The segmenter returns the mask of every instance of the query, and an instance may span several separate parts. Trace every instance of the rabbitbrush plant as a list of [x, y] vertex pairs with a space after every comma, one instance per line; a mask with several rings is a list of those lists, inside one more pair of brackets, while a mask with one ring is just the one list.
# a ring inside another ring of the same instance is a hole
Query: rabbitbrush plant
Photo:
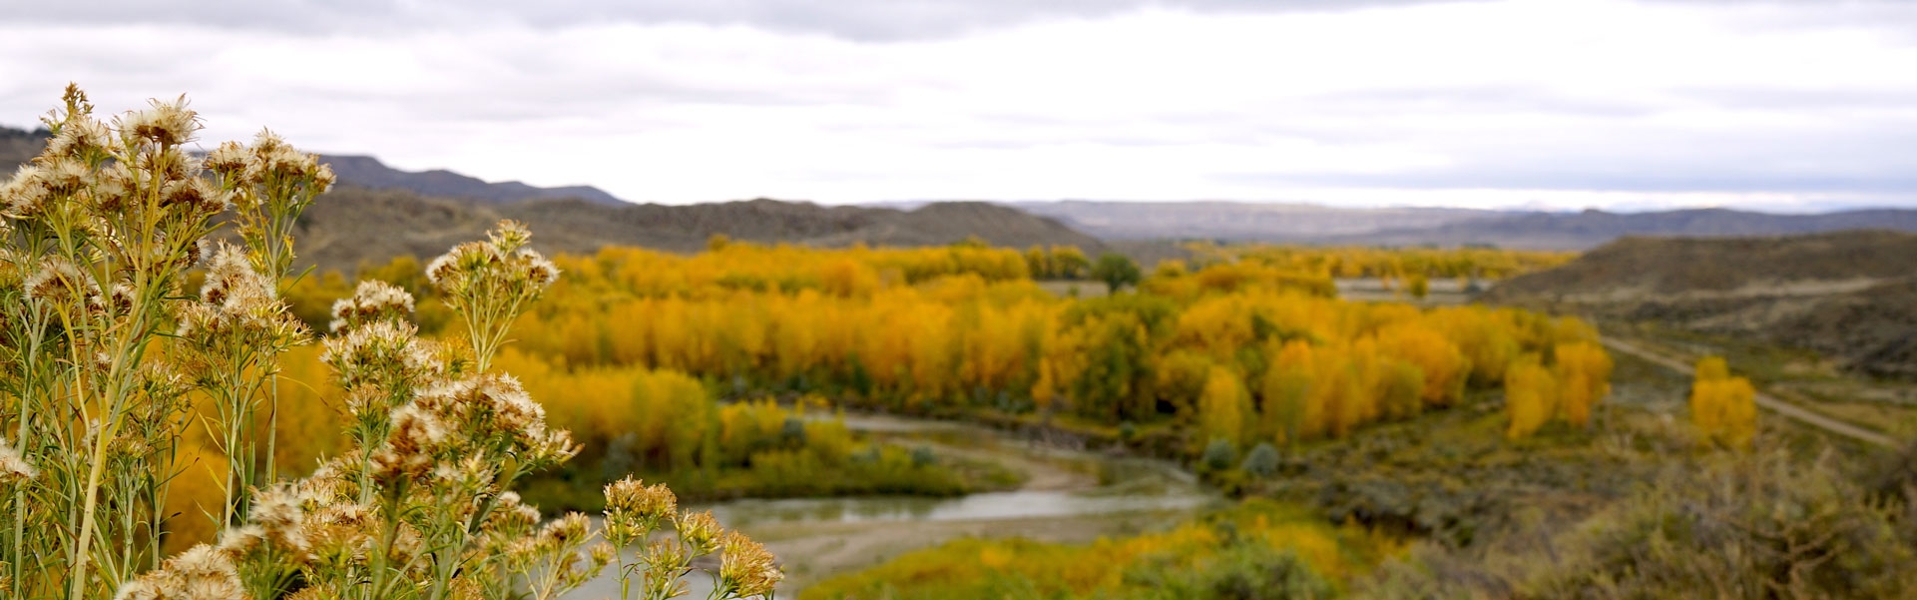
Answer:
[[[52, 136], [45, 151], [0, 188], [0, 458], [0, 598], [333, 599], [555, 598], [614, 564], [623, 599], [677, 596], [696, 557], [718, 554], [712, 598], [769, 595], [781, 574], [762, 545], [720, 527], [709, 513], [680, 512], [670, 490], [627, 479], [608, 487], [603, 530], [576, 512], [548, 522], [510, 490], [517, 479], [568, 460], [579, 450], [567, 432], [546, 427], [544, 412], [511, 376], [488, 369], [514, 318], [558, 276], [557, 268], [526, 246], [531, 235], [519, 224], [503, 221], [486, 240], [461, 245], [431, 264], [426, 275], [464, 323], [465, 336], [442, 342], [420, 339], [410, 319], [414, 299], [398, 287], [370, 280], [337, 304], [323, 354], [343, 395], [333, 403], [346, 413], [348, 448], [296, 479], [273, 463], [278, 359], [285, 351], [316, 339], [279, 298], [294, 265], [293, 231], [302, 211], [334, 182], [331, 170], [265, 131], [249, 146], [227, 142], [201, 157], [189, 150], [200, 123], [183, 98], [101, 121], [82, 92], [70, 85], [61, 108], [44, 119]], [[169, 514], [166, 500], [175, 477], [190, 468], [214, 472], [222, 501], [198, 514]], [[160, 548], [170, 529], [190, 518], [210, 521], [219, 538], [169, 557]], [[225, 464], [186, 464], [180, 449], [188, 438], [204, 441]], [[233, 223], [235, 234], [214, 241], [221, 223]]]

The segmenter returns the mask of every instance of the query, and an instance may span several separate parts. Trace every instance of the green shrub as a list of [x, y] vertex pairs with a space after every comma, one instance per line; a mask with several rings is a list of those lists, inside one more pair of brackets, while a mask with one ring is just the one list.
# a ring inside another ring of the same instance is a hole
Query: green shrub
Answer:
[[936, 455], [933, 449], [928, 446], [921, 445], [914, 448], [911, 453], [912, 465], [916, 468], [924, 468], [933, 465], [936, 461]]
[[1126, 583], [1135, 592], [1126, 597], [1140, 600], [1200, 600], [1307, 599], [1330, 598], [1336, 592], [1331, 584], [1291, 550], [1274, 548], [1264, 543], [1234, 541], [1218, 554], [1201, 559], [1194, 566], [1164, 560], [1126, 572]]
[[1214, 438], [1205, 448], [1200, 462], [1202, 470], [1215, 473], [1230, 469], [1236, 460], [1237, 451], [1229, 440], [1222, 438]]
[[1268, 478], [1276, 475], [1280, 466], [1281, 458], [1275, 447], [1267, 442], [1261, 442], [1247, 456], [1241, 467], [1244, 472], [1254, 477]]

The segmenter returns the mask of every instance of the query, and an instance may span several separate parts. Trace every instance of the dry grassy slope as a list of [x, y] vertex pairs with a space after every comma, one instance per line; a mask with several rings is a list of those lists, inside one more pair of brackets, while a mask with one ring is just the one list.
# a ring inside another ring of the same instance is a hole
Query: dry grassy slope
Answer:
[[1744, 336], [1816, 350], [1850, 369], [1873, 376], [1917, 379], [1917, 235], [1886, 231], [1845, 231], [1797, 236], [1692, 239], [1662, 238], [1625, 238], [1599, 248], [1562, 267], [1505, 281], [1486, 294], [1485, 301], [1513, 305], [1570, 308], [1608, 318], [1658, 321], [1697, 331]]
[[[373, 190], [351, 186], [339, 186], [313, 204], [302, 217], [297, 232], [297, 246], [303, 263], [350, 271], [362, 261], [381, 262], [400, 255], [431, 257], [445, 252], [453, 245], [481, 237], [486, 229], [502, 217], [470, 201], [428, 198], [404, 190]], [[541, 244], [554, 249], [572, 250], [542, 238]]]
[[1855, 292], [1835, 296], [1802, 315], [1782, 321], [1768, 331], [1772, 339], [1784, 342], [1795, 342], [1827, 355], [1842, 356], [1853, 367], [1872, 376], [1917, 380], [1917, 277], [1904, 277]]
[[1726, 238], [1676, 238], [1626, 237], [1588, 252], [1575, 261], [1560, 268], [1512, 279], [1492, 291], [1492, 296], [1539, 293], [1568, 294], [1606, 294], [1624, 288], [1663, 293], [1698, 291], [1728, 292], [1753, 284], [1890, 278], [1916, 274], [1917, 235], [1888, 231], [1859, 230], [1805, 235]]
[[1098, 240], [1055, 222], [1012, 209], [983, 203], [940, 203], [910, 211], [763, 200], [679, 206], [643, 205], [606, 206], [578, 200], [538, 200], [507, 204], [424, 197], [402, 190], [375, 190], [343, 185], [316, 202], [304, 219], [300, 233], [303, 256], [323, 268], [349, 269], [366, 260], [379, 261], [404, 253], [428, 258], [442, 252], [453, 243], [476, 238], [498, 218], [513, 218], [527, 223], [534, 232], [536, 245], [549, 252], [590, 252], [607, 245], [640, 246], [682, 252], [702, 250], [711, 234], [724, 234], [736, 240], [825, 246], [872, 245], [907, 246], [950, 244], [975, 235], [995, 245], [1024, 247], [1034, 244], [1072, 244], [1094, 253], [1104, 248]]

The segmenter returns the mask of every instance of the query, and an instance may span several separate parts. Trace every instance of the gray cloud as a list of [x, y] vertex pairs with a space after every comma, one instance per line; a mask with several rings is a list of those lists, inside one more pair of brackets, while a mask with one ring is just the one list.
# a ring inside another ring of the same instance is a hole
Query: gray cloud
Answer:
[[[802, 2], [798, 0], [670, 0], [634, 4], [484, 0], [458, 5], [373, 1], [270, 3], [217, 0], [192, 6], [127, 2], [21, 4], [0, 2], [0, 51], [25, 59], [0, 63], [0, 124], [29, 125], [69, 79], [87, 85], [103, 109], [115, 111], [187, 91], [209, 119], [208, 140], [239, 138], [267, 124], [313, 151], [376, 154], [406, 168], [444, 167], [487, 178], [594, 184], [634, 199], [686, 201], [759, 193], [836, 200], [930, 197], [1294, 198], [1289, 190], [1476, 190], [1838, 196], [1917, 203], [1917, 80], [1896, 69], [1917, 47], [1885, 32], [1917, 22], [1917, 12], [1860, 1], [1832, 13], [1776, 1], [1577, 3], [1603, 23], [1597, 28], [1526, 2], [1343, 12], [1348, 2], [1216, 0]], [[578, 27], [621, 23], [730, 25], [735, 27]], [[1206, 14], [1123, 14], [1148, 5]], [[1031, 27], [974, 37], [954, 34], [1018, 24]], [[136, 34], [102, 28], [103, 23], [142, 27]], [[1318, 11], [1307, 15], [1250, 15], [1270, 11]]]
[[1611, 117], [1634, 117], [1653, 113], [1660, 109], [1658, 103], [1642, 100], [1573, 94], [1544, 88], [1509, 85], [1465, 86], [1381, 89], [1323, 94], [1306, 99], [1316, 112], [1351, 115], [1434, 114], [1504, 114], [1532, 112]]
[[[84, 2], [41, 2], [22, 0], [0, 3], [0, 21], [45, 24], [174, 24], [306, 34], [371, 33], [508, 24], [544, 28], [613, 23], [654, 24], [679, 22], [719, 26], [744, 26], [791, 33], [818, 34], [864, 41], [892, 41], [945, 37], [979, 30], [1051, 19], [1094, 19], [1151, 7], [1209, 13], [1250, 13], [1344, 11], [1407, 5], [1468, 2], [1479, 0], [834, 0], [535, 0], [408, 1], [404, 0], [202, 0], [104, 0]], [[1667, 3], [1719, 7], [1731, 4], [1779, 8], [1777, 13], [1758, 11], [1741, 20], [1750, 27], [1875, 27], [1917, 35], [1895, 25], [1917, 14], [1917, 6], [1895, 0], [1833, 0], [1818, 3], [1819, 10], [1807, 16], [1793, 0], [1654, 0]]]
[[1782, 110], [1870, 111], [1887, 110], [1905, 111], [1917, 106], [1917, 90], [1893, 89], [1868, 90], [1846, 89], [1809, 89], [1778, 86], [1754, 87], [1680, 89], [1673, 91], [1681, 96], [1725, 109]]
[[1161, 8], [1207, 12], [1265, 12], [1345, 10], [1459, 0], [1045, 0], [830, 0], [651, 0], [632, 2], [609, 0], [474, 0], [467, 2], [417, 2], [386, 0], [295, 1], [223, 0], [194, 1], [110, 0], [87, 2], [11, 2], [0, 4], [0, 21], [45, 23], [144, 24], [158, 23], [313, 34], [450, 28], [507, 23], [542, 28], [611, 23], [657, 24], [678, 22], [722, 26], [736, 25], [793, 33], [821, 34], [856, 40], [887, 41], [944, 37], [982, 29], [1060, 18], [1097, 18], [1145, 8]]

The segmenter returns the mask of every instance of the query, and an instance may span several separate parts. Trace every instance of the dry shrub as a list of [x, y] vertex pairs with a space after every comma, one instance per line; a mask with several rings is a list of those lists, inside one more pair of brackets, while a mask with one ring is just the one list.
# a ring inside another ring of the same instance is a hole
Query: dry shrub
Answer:
[[1741, 456], [1710, 467], [1674, 467], [1658, 481], [1573, 530], [1551, 536], [1549, 527], [1536, 525], [1492, 551], [1472, 553], [1422, 548], [1408, 560], [1388, 564], [1359, 587], [1358, 598], [1568, 598], [1599, 600], [1638, 598], [1796, 599], [1904, 597], [1917, 586], [1917, 551], [1899, 530], [1908, 530], [1909, 512], [1904, 498], [1875, 496], [1840, 472], [1833, 454], [1805, 464], [1778, 453]]

